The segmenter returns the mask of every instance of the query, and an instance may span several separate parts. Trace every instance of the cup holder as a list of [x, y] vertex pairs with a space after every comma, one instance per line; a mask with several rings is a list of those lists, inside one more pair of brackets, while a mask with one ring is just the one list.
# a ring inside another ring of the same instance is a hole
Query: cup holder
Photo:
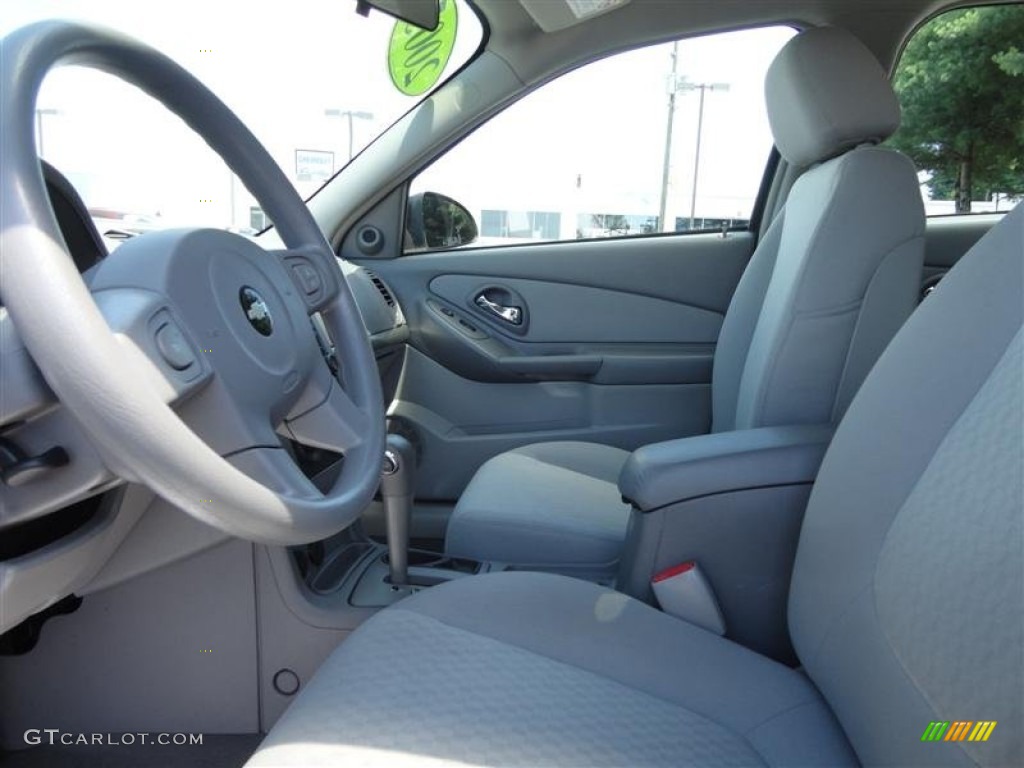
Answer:
[[[408, 556], [410, 567], [442, 569], [467, 573], [478, 573], [480, 569], [480, 562], [459, 558], [454, 558], [435, 552], [424, 550], [410, 549]], [[385, 565], [389, 564], [388, 553], [384, 551], [381, 560]]]

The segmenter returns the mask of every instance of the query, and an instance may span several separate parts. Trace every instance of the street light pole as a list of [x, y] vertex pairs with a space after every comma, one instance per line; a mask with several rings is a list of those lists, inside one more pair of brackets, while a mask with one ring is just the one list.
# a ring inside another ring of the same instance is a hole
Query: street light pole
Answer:
[[700, 89], [696, 142], [690, 215], [689, 224], [690, 231], [696, 230], [695, 223], [696, 199], [698, 187], [699, 168], [705, 98], [707, 87], [701, 84]]
[[661, 191], [658, 220], [658, 227], [661, 232], [666, 232], [667, 199], [670, 173], [671, 151], [673, 132], [676, 95], [678, 91], [677, 80], [678, 42], [674, 42], [672, 52], [672, 67], [669, 85], [669, 99]]
[[700, 90], [692, 193], [689, 223], [690, 230], [695, 229], [696, 199], [698, 187], [699, 166], [702, 140], [703, 119], [706, 91], [728, 92], [731, 86], [727, 83], [689, 83], [677, 77], [678, 43], [673, 46], [672, 59], [672, 72], [669, 84], [669, 107], [662, 180], [661, 197], [659, 211], [659, 224], [661, 231], [665, 231], [665, 219], [667, 212], [667, 200], [670, 172], [671, 154], [676, 96], [679, 92]]
[[346, 111], [346, 114], [348, 122], [348, 160], [351, 161], [354, 153], [354, 134], [353, 115], [351, 111]]
[[682, 88], [686, 90], [700, 90], [695, 154], [689, 228], [692, 232], [695, 228], [696, 203], [698, 187], [700, 155], [701, 150], [703, 119], [706, 92], [710, 90], [727, 92], [730, 87], [728, 83], [716, 83], [712, 84], [703, 83], [699, 84], [683, 84]]
[[372, 120], [374, 117], [373, 113], [365, 111], [342, 110], [334, 108], [327, 108], [324, 113], [326, 117], [343, 117], [347, 118], [348, 128], [348, 160], [351, 161], [354, 155], [354, 126], [353, 122], [354, 118], [366, 120]]

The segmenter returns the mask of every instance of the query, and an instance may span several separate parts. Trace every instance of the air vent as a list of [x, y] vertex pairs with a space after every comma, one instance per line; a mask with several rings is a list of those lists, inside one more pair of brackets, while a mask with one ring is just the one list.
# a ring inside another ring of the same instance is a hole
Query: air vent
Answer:
[[374, 273], [369, 270], [364, 270], [371, 280], [389, 307], [395, 307], [395, 301], [389, 290], [382, 280]]

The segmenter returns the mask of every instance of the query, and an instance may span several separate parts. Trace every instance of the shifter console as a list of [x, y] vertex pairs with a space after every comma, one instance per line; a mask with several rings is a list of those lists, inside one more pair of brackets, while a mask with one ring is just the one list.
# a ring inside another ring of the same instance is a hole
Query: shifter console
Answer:
[[414, 445], [406, 438], [397, 434], [388, 434], [381, 467], [380, 494], [386, 528], [386, 547], [366, 536], [360, 526], [354, 526], [341, 538], [326, 542], [328, 551], [314, 561], [307, 557], [304, 576], [309, 589], [321, 598], [338, 600], [341, 604], [358, 608], [381, 608], [422, 589], [455, 579], [491, 570], [494, 564], [449, 557], [437, 552], [410, 548], [410, 534], [416, 476], [417, 455]]
[[383, 463], [380, 490], [385, 509], [390, 585], [401, 588], [409, 585], [408, 563], [409, 549], [409, 533], [415, 477], [415, 451], [410, 442], [400, 435], [388, 434]]

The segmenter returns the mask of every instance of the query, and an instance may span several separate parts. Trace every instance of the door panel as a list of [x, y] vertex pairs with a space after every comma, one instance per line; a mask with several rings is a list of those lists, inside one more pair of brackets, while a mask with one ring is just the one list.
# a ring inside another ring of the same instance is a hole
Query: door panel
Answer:
[[418, 473], [417, 500], [456, 500], [480, 464], [488, 458], [521, 445], [544, 440], [586, 440], [630, 448], [675, 437], [706, 432], [710, 422], [709, 384], [597, 385], [582, 382], [488, 383], [463, 378], [412, 347], [407, 351], [406, 364], [398, 395], [389, 414], [401, 424], [400, 430], [414, 429], [421, 457]]
[[[432, 280], [429, 287], [432, 294], [465, 309], [484, 325], [490, 326], [495, 332], [510, 339], [521, 336], [531, 342], [579, 343], [652, 342], [672, 343], [679, 340], [679, 328], [687, 328], [688, 341], [713, 343], [719, 332], [723, 317], [721, 313], [685, 304], [617, 290], [564, 283], [508, 278], [493, 278], [474, 275], [442, 275]], [[523, 318], [515, 325], [496, 316], [475, 302], [478, 297], [492, 292], [500, 294], [503, 290], [511, 291], [525, 302]]]
[[994, 214], [982, 214], [930, 217], [927, 222], [925, 264], [929, 270], [948, 270], [985, 234], [1006, 214], [1000, 213]]
[[925, 254], [922, 293], [934, 288], [949, 269], [1006, 214], [996, 213], [931, 217], [927, 220]]
[[[650, 442], [706, 432], [710, 424], [710, 384], [714, 344], [733, 291], [754, 247], [753, 235], [691, 235], [469, 249], [374, 260], [371, 268], [386, 282], [401, 305], [410, 327], [410, 347], [391, 415], [404, 431], [413, 432], [421, 454], [417, 499], [455, 500], [483, 461], [515, 446], [543, 440], [589, 440], [631, 449]], [[519, 326], [502, 320], [475, 304], [476, 295], [485, 290], [523, 310]]]

